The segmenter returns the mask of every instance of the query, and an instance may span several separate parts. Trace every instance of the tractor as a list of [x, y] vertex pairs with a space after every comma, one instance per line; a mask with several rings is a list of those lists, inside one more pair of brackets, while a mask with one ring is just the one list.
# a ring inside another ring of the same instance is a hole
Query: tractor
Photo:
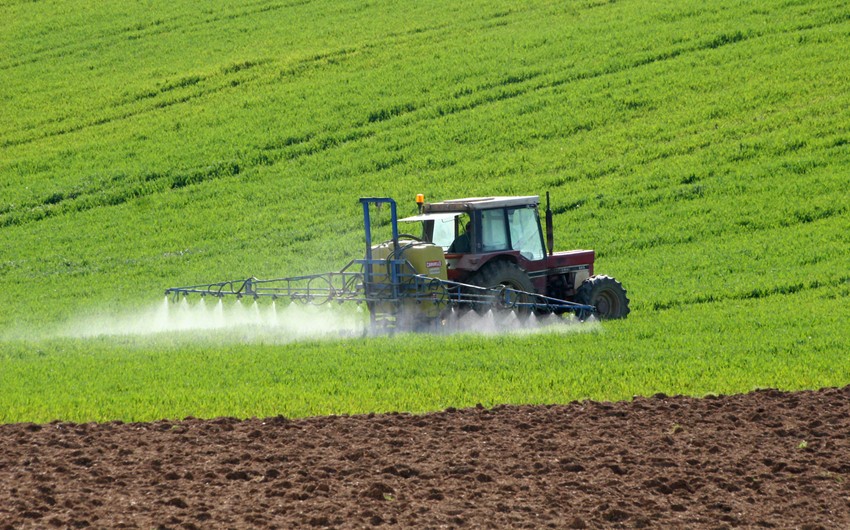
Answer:
[[[538, 212], [539, 196], [471, 198], [425, 203], [422, 195], [416, 196], [419, 214], [398, 220], [396, 201], [389, 198], [364, 197], [359, 200], [363, 209], [365, 237], [365, 258], [351, 260], [341, 271], [285, 278], [232, 280], [208, 284], [168, 288], [165, 295], [176, 297], [197, 294], [222, 298], [227, 296], [280, 299], [316, 305], [332, 302], [366, 304], [369, 310], [371, 327], [374, 331], [435, 330], [445, 323], [447, 314], [499, 311], [518, 315], [575, 313], [582, 320], [593, 316], [603, 319], [625, 318], [629, 311], [629, 300], [621, 283], [608, 276], [594, 274], [594, 250], [553, 251], [553, 223], [547, 195], [545, 222], [545, 239]], [[373, 245], [371, 211], [385, 205], [390, 206], [392, 238]], [[419, 223], [419, 235], [399, 232], [399, 223]]]
[[[420, 214], [399, 220], [403, 222], [421, 222], [421, 236], [405, 235], [401, 236], [432, 243], [443, 249], [447, 265], [447, 280], [492, 289], [507, 287], [518, 292], [543, 294], [547, 297], [595, 307], [595, 315], [603, 319], [625, 318], [629, 312], [629, 300], [621, 283], [610, 276], [594, 274], [595, 251], [591, 250], [554, 251], [553, 217], [548, 192], [545, 219], [545, 239], [538, 212], [539, 196], [466, 198], [425, 204], [422, 194], [416, 198]], [[562, 313], [568, 306], [555, 309]]]

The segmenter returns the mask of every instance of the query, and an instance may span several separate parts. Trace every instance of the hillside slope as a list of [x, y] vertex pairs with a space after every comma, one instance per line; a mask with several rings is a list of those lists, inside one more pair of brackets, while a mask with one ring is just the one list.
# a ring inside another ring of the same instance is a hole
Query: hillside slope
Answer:
[[[251, 276], [268, 277], [335, 270], [363, 251], [359, 195], [393, 196], [410, 213], [415, 192], [434, 200], [473, 195], [553, 193], [557, 248], [596, 248], [598, 272], [619, 277], [629, 290], [633, 312], [607, 350], [667, 350], [708, 352], [721, 341], [740, 342], [757, 329], [771, 338], [745, 347], [753, 353], [789, 356], [848, 350], [850, 216], [847, 186], [850, 173], [850, 6], [838, 0], [677, 2], [607, 1], [466, 2], [257, 1], [241, 3], [148, 2], [12, 1], [0, 3], [0, 306], [0, 336], [34, 338], [77, 315], [159, 302], [167, 286]], [[660, 326], [684, 326], [670, 339]]]
[[[146, 283], [246, 271], [269, 275], [333, 266], [349, 252], [329, 251], [339, 230], [346, 247], [360, 250], [356, 196], [381, 193], [404, 201], [420, 190], [435, 199], [473, 194], [553, 192], [560, 208], [557, 220], [560, 245], [598, 248], [604, 265], [627, 278], [641, 301], [667, 306], [710, 296], [743, 295], [753, 286], [771, 291], [803, 282], [836, 285], [848, 278], [837, 262], [847, 244], [848, 86], [845, 67], [850, 11], [840, 2], [789, 2], [767, 9], [759, 3], [648, 5], [642, 2], [499, 5], [489, 2], [446, 10], [441, 2], [371, 6], [355, 2], [262, 2], [197, 10], [190, 4], [149, 8], [84, 3], [58, 11], [52, 4], [14, 3], [3, 8], [9, 31], [4, 31], [2, 155], [4, 282], [13, 285], [35, 279], [76, 292], [93, 289], [97, 295], [114, 296], [110, 283], [128, 275]], [[142, 287], [126, 296], [144, 296]]]

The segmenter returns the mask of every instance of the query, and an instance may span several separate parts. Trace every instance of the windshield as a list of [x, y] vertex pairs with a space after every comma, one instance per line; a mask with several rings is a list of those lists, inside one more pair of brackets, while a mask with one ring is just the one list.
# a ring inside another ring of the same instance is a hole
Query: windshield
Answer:
[[432, 240], [433, 244], [441, 246], [445, 251], [451, 245], [455, 238], [455, 217], [453, 216], [447, 218], [435, 219]]
[[[462, 215], [468, 222], [468, 215], [459, 213], [427, 213], [400, 219], [399, 222], [422, 222], [426, 223], [426, 228], [428, 223], [433, 223], [433, 230], [429, 241], [440, 246], [446, 251], [454, 240], [456, 232], [455, 225], [455, 219]], [[424, 237], [428, 236], [427, 230], [424, 230]], [[460, 226], [465, 226], [463, 220]]]

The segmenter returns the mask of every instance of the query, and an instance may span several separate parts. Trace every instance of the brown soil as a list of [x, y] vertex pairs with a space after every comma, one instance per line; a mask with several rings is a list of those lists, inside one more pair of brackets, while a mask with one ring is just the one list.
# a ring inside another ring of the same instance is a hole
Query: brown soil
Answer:
[[564, 406], [507, 406], [453, 410], [419, 416], [401, 414], [315, 418], [293, 421], [281, 417], [240, 421], [228, 418], [140, 423], [75, 424], [68, 423], [0, 425], [0, 528], [289, 528], [296, 527], [547, 528], [850, 528], [850, 387], [798, 393], [771, 391], [700, 399], [659, 396], [620, 403], [577, 402]]

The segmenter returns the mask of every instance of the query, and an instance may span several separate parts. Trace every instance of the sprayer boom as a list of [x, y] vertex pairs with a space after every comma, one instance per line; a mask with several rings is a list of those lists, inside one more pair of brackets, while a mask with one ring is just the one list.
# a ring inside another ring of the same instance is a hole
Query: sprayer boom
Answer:
[[175, 298], [192, 295], [208, 296], [222, 298], [226, 297], [283, 300], [313, 305], [321, 305], [332, 301], [340, 303], [349, 302], [377, 305], [402, 305], [409, 302], [434, 304], [442, 308], [458, 308], [465, 307], [511, 309], [534, 311], [561, 312], [567, 311], [591, 313], [595, 310], [592, 306], [556, 299], [531, 292], [521, 291], [504, 286], [490, 288], [435, 278], [421, 274], [398, 273], [396, 282], [388, 283], [382, 278], [367, 283], [365, 272], [348, 271], [354, 264], [367, 265], [366, 260], [354, 260], [342, 271], [286, 278], [233, 280], [215, 283], [171, 288], [166, 289], [165, 294]]

